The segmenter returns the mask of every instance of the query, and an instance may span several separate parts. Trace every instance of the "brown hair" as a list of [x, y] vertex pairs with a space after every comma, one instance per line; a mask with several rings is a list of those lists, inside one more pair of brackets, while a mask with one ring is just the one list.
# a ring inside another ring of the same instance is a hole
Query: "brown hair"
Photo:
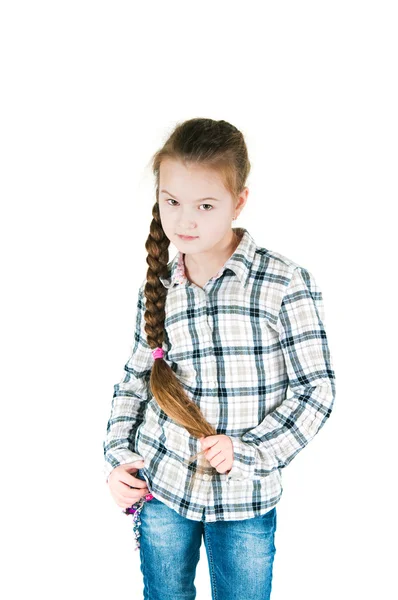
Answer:
[[[234, 126], [223, 120], [216, 121], [208, 118], [194, 118], [178, 124], [162, 147], [152, 156], [152, 170], [156, 180], [156, 201], [152, 210], [153, 219], [150, 225], [150, 231], [146, 244], [148, 269], [144, 291], [146, 299], [145, 324], [148, 345], [153, 349], [162, 346], [164, 340], [166, 289], [158, 277], [168, 278], [169, 247], [170, 241], [166, 236], [162, 226], [159, 211], [159, 178], [161, 161], [167, 158], [180, 161], [184, 164], [197, 164], [215, 170], [222, 177], [225, 187], [236, 201], [244, 188], [251, 166], [248, 157], [247, 148], [242, 133]], [[185, 428], [190, 434], [198, 439], [203, 436], [217, 435], [217, 431], [204, 417], [198, 406], [188, 397], [175, 374], [165, 360], [161, 358], [154, 360], [150, 377], [150, 388], [161, 409], [174, 421]], [[188, 459], [188, 465], [197, 458], [200, 452]], [[202, 474], [203, 470], [197, 465], [197, 470]]]

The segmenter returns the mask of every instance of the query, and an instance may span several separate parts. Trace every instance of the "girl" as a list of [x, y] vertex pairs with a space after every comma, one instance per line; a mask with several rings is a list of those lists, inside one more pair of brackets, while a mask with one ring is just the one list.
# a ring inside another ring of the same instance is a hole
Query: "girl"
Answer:
[[[127, 514], [132, 513], [144, 584], [144, 598], [154, 600], [195, 599], [194, 579], [203, 535], [208, 561], [213, 599], [244, 600], [269, 600], [275, 551], [276, 507], [282, 493], [282, 469], [306, 446], [330, 416], [335, 396], [335, 379], [324, 326], [323, 294], [310, 272], [287, 257], [256, 244], [246, 228], [231, 227], [247, 202], [248, 189], [245, 185], [251, 167], [242, 133], [225, 121], [197, 118], [179, 124], [161, 149], [153, 156], [153, 170], [156, 180], [156, 196], [149, 236], [146, 243], [148, 270], [138, 292], [135, 343], [122, 380], [114, 388], [111, 412], [104, 441], [105, 473], [113, 499]], [[169, 264], [169, 242], [173, 242], [179, 251]]]

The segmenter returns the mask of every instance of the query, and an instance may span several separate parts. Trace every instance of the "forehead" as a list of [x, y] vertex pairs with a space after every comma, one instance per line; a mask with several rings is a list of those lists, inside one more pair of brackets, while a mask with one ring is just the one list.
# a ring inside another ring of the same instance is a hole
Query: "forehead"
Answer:
[[206, 166], [195, 163], [184, 163], [180, 161], [167, 158], [161, 162], [159, 170], [159, 179], [160, 189], [166, 187], [169, 192], [178, 195], [178, 190], [187, 191], [187, 188], [195, 187], [196, 192], [201, 190], [206, 193], [213, 192], [215, 193], [212, 195], [221, 194], [225, 195], [227, 191], [224, 185], [224, 181], [222, 175], [217, 171]]

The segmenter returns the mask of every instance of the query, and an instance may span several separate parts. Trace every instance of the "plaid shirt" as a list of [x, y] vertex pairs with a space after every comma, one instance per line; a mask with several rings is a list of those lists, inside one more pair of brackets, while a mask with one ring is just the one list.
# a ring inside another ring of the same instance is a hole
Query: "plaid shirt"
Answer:
[[[243, 236], [235, 251], [215, 276], [208, 280], [203, 289], [189, 281], [185, 275], [183, 254], [179, 251], [168, 265], [170, 278], [161, 280], [166, 289], [164, 359], [174, 371], [188, 396], [194, 401], [219, 434], [231, 436], [235, 458], [229, 474], [219, 474], [202, 455], [188, 467], [186, 459], [201, 450], [200, 442], [167, 416], [157, 403], [149, 387], [149, 377], [154, 358], [146, 340], [144, 315], [145, 309], [144, 280], [139, 289], [137, 306], [135, 340], [131, 356], [125, 366], [125, 376], [114, 387], [111, 412], [103, 445], [105, 461], [104, 474], [107, 479], [112, 469], [121, 464], [144, 460], [143, 474], [151, 494], [186, 518], [210, 521], [247, 519], [266, 513], [277, 504], [282, 494], [282, 471], [316, 434], [330, 416], [335, 396], [335, 377], [325, 331], [322, 293], [311, 273], [285, 256], [257, 245], [246, 229], [237, 228]], [[206, 473], [192, 477], [192, 471], [199, 462]]]

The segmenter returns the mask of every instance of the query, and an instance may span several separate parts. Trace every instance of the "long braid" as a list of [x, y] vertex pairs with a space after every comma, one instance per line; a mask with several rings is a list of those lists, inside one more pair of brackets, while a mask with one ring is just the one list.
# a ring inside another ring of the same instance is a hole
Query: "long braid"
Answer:
[[[146, 309], [144, 314], [148, 345], [152, 348], [162, 347], [165, 331], [165, 306], [167, 291], [159, 279], [167, 277], [168, 273], [167, 267], [169, 259], [168, 249], [170, 242], [164, 233], [160, 219], [158, 202], [155, 202], [152, 212], [153, 218], [146, 244], [148, 269], [147, 274], [147, 279], [144, 290], [146, 298]], [[161, 409], [178, 424], [184, 426], [191, 435], [197, 438], [207, 435], [214, 435], [218, 432], [204, 418], [199, 408], [186, 394], [175, 374], [167, 363], [161, 359], [156, 359], [151, 370], [150, 383], [151, 390]], [[200, 454], [188, 458], [188, 465]], [[203, 469], [198, 465], [198, 471], [204, 473]]]

